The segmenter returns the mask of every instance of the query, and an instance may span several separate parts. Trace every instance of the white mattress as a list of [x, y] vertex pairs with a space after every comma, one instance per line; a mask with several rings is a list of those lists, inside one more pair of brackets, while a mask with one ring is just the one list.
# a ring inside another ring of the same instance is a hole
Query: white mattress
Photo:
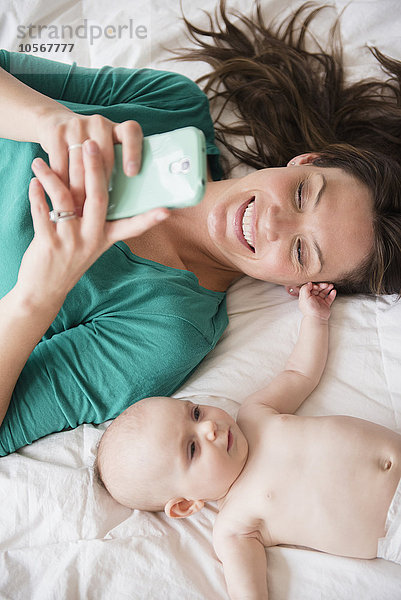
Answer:
[[[212, 549], [211, 534], [216, 507], [209, 504], [203, 512], [187, 520], [169, 520], [164, 515], [133, 512], [118, 505], [93, 480], [92, 466], [97, 442], [107, 423], [98, 427], [84, 425], [75, 430], [52, 435], [0, 461], [0, 598], [16, 600], [107, 599], [227, 600], [222, 569]], [[90, 39], [60, 40], [75, 43], [72, 53], [38, 53], [42, 56], [85, 65], [148, 66], [177, 70], [194, 78], [208, 69], [204, 64], [166, 62], [167, 50], [185, 44], [184, 29], [178, 20], [180, 4], [174, 0], [112, 0], [54, 0], [50, 3], [43, 0], [0, 1], [0, 46], [15, 51], [21, 43], [48, 41], [42, 28], [42, 41], [17, 37], [31, 25], [43, 25], [80, 27], [80, 35], [91, 26], [109, 28], [127, 25], [119, 39]], [[367, 299], [356, 297], [336, 300], [330, 325], [331, 338], [328, 365], [320, 385], [298, 412], [309, 415], [350, 414], [401, 430], [401, 305], [393, 298]], [[268, 381], [282, 366], [294, 342], [300, 317], [296, 301], [278, 286], [243, 278], [228, 293], [230, 324], [221, 341], [177, 395], [216, 404], [234, 414], [245, 396]], [[267, 550], [269, 590], [271, 600], [401, 600], [401, 567], [380, 559], [369, 561], [343, 558], [294, 547], [276, 547]], [[401, 59], [400, 0], [337, 0], [334, 4], [343, 11], [342, 30], [348, 78], [377, 74], [377, 68], [365, 45], [374, 43], [383, 51]], [[216, 0], [182, 1], [187, 16], [196, 23], [207, 24], [202, 9], [214, 10]], [[283, 5], [288, 9], [300, 5], [300, 1], [261, 0], [264, 15], [276, 15]], [[319, 22], [315, 32], [324, 40], [330, 10]], [[147, 37], [129, 39], [129, 34], [138, 26], [147, 27]], [[252, 3], [230, 0], [229, 5], [237, 9]], [[37, 27], [30, 32], [38, 36]]]

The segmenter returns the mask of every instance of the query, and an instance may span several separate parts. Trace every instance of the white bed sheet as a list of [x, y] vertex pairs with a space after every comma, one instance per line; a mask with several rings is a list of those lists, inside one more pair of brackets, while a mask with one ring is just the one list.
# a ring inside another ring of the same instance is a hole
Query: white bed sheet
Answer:
[[[22, 600], [129, 599], [147, 600], [227, 600], [222, 569], [212, 549], [211, 534], [216, 507], [212, 504], [191, 519], [175, 521], [158, 514], [133, 512], [118, 505], [94, 482], [92, 468], [96, 445], [107, 424], [96, 427], [86, 424], [73, 431], [52, 435], [0, 461], [0, 599]], [[147, 66], [177, 70], [193, 78], [208, 70], [204, 64], [165, 62], [169, 49], [185, 44], [184, 28], [178, 21], [180, 4], [174, 0], [129, 1], [119, 0], [53, 0], [52, 4], [43, 0], [0, 1], [0, 46], [15, 51], [21, 43], [58, 41], [42, 38], [36, 40], [18, 37], [31, 24], [57, 27], [60, 34], [62, 25], [81, 26], [81, 35], [92, 26], [104, 28], [101, 39], [58, 40], [75, 43], [74, 50], [67, 54], [38, 52], [42, 56], [86, 65]], [[401, 303], [390, 297], [371, 299], [355, 297], [336, 300], [330, 325], [331, 338], [328, 365], [320, 385], [298, 412], [309, 415], [350, 414], [401, 430]], [[234, 414], [245, 396], [263, 384], [281, 368], [294, 342], [300, 317], [295, 301], [278, 286], [243, 278], [228, 293], [230, 324], [221, 341], [177, 395], [216, 404]], [[401, 567], [380, 559], [371, 561], [348, 559], [294, 547], [279, 547], [267, 549], [269, 588], [271, 600], [401, 600]], [[344, 9], [342, 28], [347, 74], [351, 79], [379, 72], [365, 45], [376, 44], [383, 52], [401, 58], [401, 7], [398, 0], [336, 0], [337, 10]], [[216, 0], [182, 1], [186, 15], [198, 24], [208, 23], [201, 9], [215, 10]], [[261, 0], [264, 15], [275, 15], [285, 6], [287, 11], [299, 5], [300, 1]], [[250, 13], [252, 3], [230, 0], [229, 6]], [[323, 41], [330, 11], [315, 29]], [[138, 26], [147, 27], [147, 37], [137, 38], [128, 36]], [[119, 40], [111, 38], [118, 25], [127, 25]], [[38, 37], [37, 27], [30, 32]]]

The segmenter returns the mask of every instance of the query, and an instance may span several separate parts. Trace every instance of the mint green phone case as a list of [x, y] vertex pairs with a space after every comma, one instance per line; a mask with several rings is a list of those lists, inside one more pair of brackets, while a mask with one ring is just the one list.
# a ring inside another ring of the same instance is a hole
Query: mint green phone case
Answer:
[[124, 174], [122, 164], [122, 145], [115, 145], [115, 162], [109, 189], [109, 204], [106, 220], [113, 220], [133, 216], [159, 206], [174, 208], [190, 206], [200, 202], [205, 192], [206, 180], [206, 153], [204, 133], [195, 127], [186, 127], [169, 132], [148, 136], [143, 139], [142, 162], [140, 171], [137, 176], [129, 177]]

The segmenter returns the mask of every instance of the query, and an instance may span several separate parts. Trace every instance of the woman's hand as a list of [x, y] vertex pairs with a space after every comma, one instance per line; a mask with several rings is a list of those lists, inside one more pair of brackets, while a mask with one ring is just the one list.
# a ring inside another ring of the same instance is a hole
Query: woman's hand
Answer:
[[336, 296], [336, 291], [334, 288], [333, 284], [323, 283], [314, 284], [310, 282], [300, 287], [299, 298], [299, 306], [304, 316], [310, 316], [319, 318], [326, 321], [329, 319], [331, 306]]
[[32, 179], [29, 190], [29, 195], [35, 235], [22, 260], [16, 287], [19, 295], [31, 305], [48, 307], [49, 313], [58, 312], [68, 292], [97, 258], [116, 241], [139, 235], [168, 216], [167, 209], [158, 208], [142, 215], [117, 221], [106, 222], [106, 217], [108, 202], [108, 180], [100, 149], [94, 140], [88, 140], [83, 143], [82, 153], [86, 196], [81, 216], [53, 223], [49, 217], [49, 209], [45, 197], [45, 190], [51, 199], [54, 208], [63, 211], [74, 211], [75, 204], [72, 192], [54, 171], [41, 159], [35, 159], [31, 165], [36, 176]]
[[130, 176], [137, 174], [140, 168], [143, 136], [141, 126], [136, 121], [126, 121], [122, 123], [115, 123], [100, 115], [79, 115], [60, 105], [56, 108], [43, 112], [38, 119], [37, 126], [37, 137], [44, 150], [48, 153], [50, 166], [63, 183], [69, 186], [78, 212], [82, 209], [85, 197], [84, 180], [84, 168], [81, 143], [88, 139], [94, 140], [99, 147], [105, 169], [106, 180], [109, 181], [114, 163], [114, 143], [121, 143], [123, 148], [123, 164], [124, 172]]
[[31, 88], [0, 67], [0, 137], [16, 140], [39, 143], [48, 154], [51, 168], [71, 190], [76, 205], [79, 211], [85, 199], [84, 186], [84, 172], [81, 144], [87, 139], [92, 139], [97, 142], [104, 162], [107, 181], [110, 177], [114, 161], [114, 143], [122, 143], [123, 149], [124, 172], [128, 175], [134, 175], [140, 170], [143, 137], [140, 125], [134, 121], [115, 123], [100, 115], [78, 115], [55, 100]]

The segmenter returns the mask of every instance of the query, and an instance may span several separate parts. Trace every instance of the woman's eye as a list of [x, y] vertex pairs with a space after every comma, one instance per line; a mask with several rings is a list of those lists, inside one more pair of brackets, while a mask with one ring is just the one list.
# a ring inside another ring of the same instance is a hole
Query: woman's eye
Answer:
[[200, 411], [199, 406], [196, 406], [193, 410], [193, 417], [195, 421], [198, 421], [200, 417]]
[[192, 442], [190, 446], [190, 459], [192, 460], [194, 456], [195, 452], [195, 442]]
[[300, 182], [297, 189], [297, 207], [300, 209], [302, 209], [303, 205], [302, 190], [303, 192], [304, 182]]
[[303, 264], [302, 249], [302, 244], [301, 240], [298, 240], [296, 246], [297, 259], [299, 263], [302, 267]]

